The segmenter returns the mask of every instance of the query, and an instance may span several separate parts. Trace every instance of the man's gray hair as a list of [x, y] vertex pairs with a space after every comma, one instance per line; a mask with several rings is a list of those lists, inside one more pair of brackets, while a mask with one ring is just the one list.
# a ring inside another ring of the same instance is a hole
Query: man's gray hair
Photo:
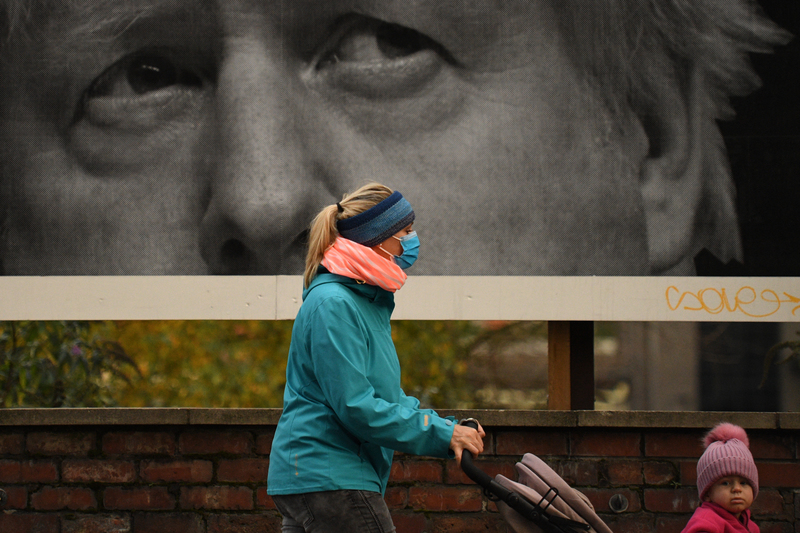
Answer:
[[654, 108], [663, 87], [677, 87], [688, 92], [691, 76], [699, 69], [706, 122], [703, 126], [705, 148], [703, 165], [704, 187], [703, 202], [699, 209], [693, 246], [695, 253], [705, 246], [721, 260], [742, 259], [735, 205], [735, 192], [724, 144], [715, 119], [732, 119], [731, 96], [745, 96], [760, 86], [760, 81], [750, 63], [749, 54], [771, 52], [774, 46], [787, 43], [792, 36], [766, 17], [756, 0], [556, 0], [554, 4], [574, 62], [587, 79], [596, 84], [611, 110], [633, 109], [641, 118]]

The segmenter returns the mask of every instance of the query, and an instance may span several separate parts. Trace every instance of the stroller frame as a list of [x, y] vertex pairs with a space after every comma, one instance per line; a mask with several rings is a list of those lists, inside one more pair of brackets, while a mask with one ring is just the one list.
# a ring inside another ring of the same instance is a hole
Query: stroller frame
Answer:
[[[543, 494], [539, 493], [541, 498], [538, 502], [532, 501], [522, 494], [506, 487], [493, 479], [474, 464], [472, 454], [467, 450], [462, 450], [461, 468], [469, 478], [482, 487], [487, 498], [493, 501], [502, 502], [532, 524], [536, 526], [544, 533], [611, 533], [605, 524], [591, 510], [593, 517], [587, 522], [573, 520], [556, 511], [554, 506], [552, 512], [547, 512], [555, 500], [560, 497], [558, 489], [549, 484]], [[463, 420], [462, 424], [477, 429], [478, 425], [473, 419]], [[566, 490], [572, 490], [557, 474], [551, 473], [563, 483], [562, 487]], [[604, 531], [596, 532], [588, 522], [599, 522], [595, 527], [600, 527]], [[498, 476], [499, 480], [506, 482], [510, 481], [502, 476]], [[544, 469], [549, 470], [538, 458], [536, 459]], [[585, 515], [576, 513], [575, 516], [586, 519]], [[574, 490], [574, 492], [585, 499], [583, 495]]]

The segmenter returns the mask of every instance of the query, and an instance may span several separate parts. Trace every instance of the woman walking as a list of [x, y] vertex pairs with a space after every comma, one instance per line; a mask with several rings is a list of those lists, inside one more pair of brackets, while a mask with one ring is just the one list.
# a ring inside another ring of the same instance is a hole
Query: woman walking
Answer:
[[476, 430], [459, 425], [429, 409], [419, 409], [419, 400], [405, 395], [401, 387], [399, 363], [391, 337], [390, 319], [394, 306], [394, 294], [406, 280], [405, 270], [415, 262], [420, 242], [412, 228], [415, 214], [408, 201], [399, 193], [379, 184], [369, 184], [322, 210], [312, 222], [304, 279], [303, 302], [295, 321], [288, 361], [283, 413], [277, 427], [270, 456], [268, 491], [283, 516], [283, 532], [395, 532], [389, 512], [383, 499], [395, 450], [409, 454], [459, 458], [465, 449], [476, 455], [483, 451], [483, 429]]

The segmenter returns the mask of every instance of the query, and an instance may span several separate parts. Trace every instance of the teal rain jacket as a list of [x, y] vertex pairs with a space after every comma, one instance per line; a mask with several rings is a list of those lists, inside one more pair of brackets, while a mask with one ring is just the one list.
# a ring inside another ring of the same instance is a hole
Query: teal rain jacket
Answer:
[[303, 302], [295, 321], [288, 360], [283, 412], [277, 427], [270, 455], [267, 492], [272, 495], [291, 494], [346, 489], [385, 493], [394, 450], [417, 455], [448, 457], [454, 421], [437, 415], [433, 410], [419, 408], [419, 401], [404, 394], [401, 388], [399, 363], [391, 337], [390, 317], [394, 307], [394, 294], [379, 288], [322, 270], [303, 293]]

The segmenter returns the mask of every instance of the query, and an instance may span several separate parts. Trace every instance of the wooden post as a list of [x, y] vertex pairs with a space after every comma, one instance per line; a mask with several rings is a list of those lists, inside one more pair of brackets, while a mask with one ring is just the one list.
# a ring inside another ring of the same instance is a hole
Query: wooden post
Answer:
[[594, 376], [594, 323], [590, 321], [549, 321], [548, 326], [548, 410], [594, 410], [595, 391]]

